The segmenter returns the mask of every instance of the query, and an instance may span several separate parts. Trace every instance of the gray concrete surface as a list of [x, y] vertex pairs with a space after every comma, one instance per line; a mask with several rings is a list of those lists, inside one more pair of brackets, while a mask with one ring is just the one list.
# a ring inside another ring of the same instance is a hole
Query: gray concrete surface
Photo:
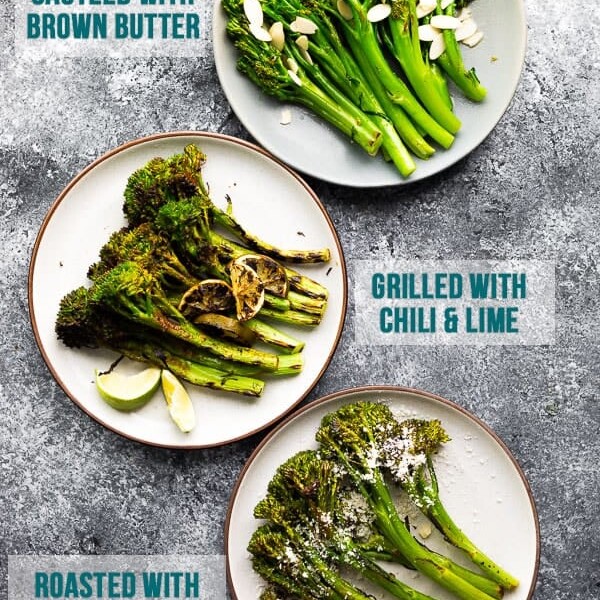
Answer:
[[[529, 43], [524, 74], [513, 104], [489, 138], [455, 168], [414, 186], [363, 192], [309, 180], [326, 205], [337, 227], [348, 262], [377, 253], [418, 258], [510, 258], [555, 260], [557, 279], [557, 338], [555, 346], [517, 348], [426, 347], [368, 348], [354, 346], [352, 305], [338, 352], [310, 399], [352, 385], [388, 383], [415, 386], [453, 399], [483, 418], [508, 444], [529, 478], [539, 511], [542, 540], [541, 568], [535, 600], [591, 600], [600, 598], [600, 483], [599, 334], [600, 150], [599, 15], [595, 0], [578, 0], [578, 10], [565, 10], [564, 3], [528, 0]], [[12, 4], [0, 3], [0, 302], [3, 318], [0, 358], [0, 599], [6, 596], [6, 554], [85, 553], [222, 553], [223, 527], [229, 493], [242, 466], [261, 436], [218, 449], [188, 452], [164, 451], [127, 441], [102, 428], [74, 406], [52, 379], [36, 347], [27, 312], [27, 272], [30, 253], [43, 216], [65, 184], [90, 161], [122, 142], [159, 131], [196, 128], [249, 137], [230, 110], [219, 87], [212, 59], [65, 59], [21, 63], [12, 53]]]

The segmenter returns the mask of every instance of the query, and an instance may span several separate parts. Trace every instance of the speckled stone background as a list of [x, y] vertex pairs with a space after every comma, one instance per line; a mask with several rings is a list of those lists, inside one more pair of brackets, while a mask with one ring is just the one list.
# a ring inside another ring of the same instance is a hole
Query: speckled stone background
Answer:
[[[599, 354], [600, 130], [600, 15], [596, 0], [567, 3], [527, 0], [529, 43], [524, 74], [513, 104], [488, 139], [456, 167], [430, 180], [409, 187], [362, 192], [309, 180], [321, 197], [338, 229], [348, 262], [377, 253], [417, 259], [539, 259], [556, 261], [557, 343], [550, 347], [423, 347], [369, 348], [354, 346], [352, 305], [341, 343], [331, 365], [309, 399], [349, 385], [388, 383], [419, 387], [453, 399], [483, 418], [508, 444], [529, 478], [539, 511], [542, 540], [541, 568], [535, 600], [591, 600], [600, 598], [600, 461]], [[6, 554], [131, 553], [222, 553], [223, 526], [229, 493], [241, 467], [262, 436], [219, 449], [190, 452], [165, 451], [132, 443], [100, 427], [72, 404], [51, 377], [37, 349], [29, 322], [27, 302], [27, 269], [36, 234], [48, 208], [66, 183], [83, 167], [112, 147], [137, 137], [166, 130], [203, 129], [247, 137], [220, 90], [209, 51], [206, 59], [67, 59], [20, 63], [13, 54], [13, 5], [5, 1], [0, 4], [0, 302], [3, 318], [0, 358], [0, 598], [6, 597]]]

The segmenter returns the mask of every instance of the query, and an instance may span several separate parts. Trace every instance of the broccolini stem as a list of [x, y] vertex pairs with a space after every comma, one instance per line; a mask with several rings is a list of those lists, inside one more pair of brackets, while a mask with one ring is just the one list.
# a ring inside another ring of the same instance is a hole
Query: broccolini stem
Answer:
[[400, 64], [408, 80], [418, 97], [434, 119], [449, 132], [453, 134], [457, 133], [461, 125], [460, 121], [448, 106], [446, 101], [438, 92], [438, 87], [431, 70], [425, 63], [421, 52], [418, 34], [418, 20], [416, 14], [416, 0], [407, 0], [402, 17], [395, 18], [395, 12], [393, 7], [391, 17], [388, 21], [392, 39], [393, 54]]
[[341, 560], [346, 564], [356, 570], [367, 579], [384, 589], [397, 598], [401, 600], [434, 600], [433, 598], [418, 591], [405, 584], [392, 574], [387, 572], [376, 563], [366, 556], [364, 552], [354, 543], [350, 542], [349, 552], [345, 553], [341, 556]]
[[427, 65], [431, 73], [431, 81], [433, 86], [435, 86], [440, 96], [445, 102], [449, 109], [453, 109], [453, 101], [448, 88], [448, 83], [439, 66], [434, 62], [432, 62]]
[[464, 600], [489, 600], [498, 596], [487, 593], [453, 572], [450, 560], [427, 549], [419, 544], [409, 532], [396, 511], [390, 493], [379, 472], [375, 472], [372, 487], [379, 504], [387, 508], [383, 513], [379, 509], [376, 522], [386, 530], [382, 531], [406, 558], [420, 571], [456, 595]]
[[287, 299], [292, 310], [298, 310], [322, 316], [327, 306], [327, 301], [320, 299], [310, 298], [297, 292], [290, 290], [287, 295]]
[[[382, 147], [385, 149], [403, 177], [408, 177], [416, 168], [416, 164], [399, 137], [388, 117], [383, 115], [383, 110], [373, 95], [370, 90], [365, 94], [361, 96], [361, 109], [365, 110], [370, 117], [372, 122], [377, 126], [383, 136]], [[322, 88], [336, 101], [339, 96], [345, 97], [340, 94], [332, 83], [317, 69], [313, 68], [310, 72], [316, 83]], [[371, 100], [367, 94], [373, 96]], [[305, 64], [305, 68], [310, 69]], [[351, 88], [350, 83], [347, 87]]]
[[[270, 345], [277, 347], [285, 353], [294, 354], [302, 351], [305, 345], [304, 343], [291, 336], [256, 318], [245, 321], [245, 326], [252, 330], [260, 340]], [[280, 355], [279, 360], [280, 364], [279, 368], [281, 368], [281, 362], [282, 358]]]
[[[183, 379], [200, 386], [256, 397], [261, 395], [265, 385], [263, 381], [249, 376], [236, 374], [232, 372], [205, 365], [177, 355], [150, 342], [145, 342], [133, 339], [127, 339], [117, 346], [113, 346], [111, 349], [135, 361], [154, 365], [160, 368], [167, 368]], [[215, 364], [224, 364], [223, 360]]]
[[[372, 560], [377, 561], [394, 562], [400, 564], [408, 569], [415, 569], [398, 550], [390, 546], [390, 541], [384, 538], [373, 543], [360, 544], [359, 549], [362, 555]], [[502, 596], [502, 591], [499, 586], [489, 579], [462, 566], [457, 563], [451, 562], [450, 568], [456, 574], [485, 592], [499, 600]]]
[[341, 101], [341, 93], [335, 101], [323, 92], [303, 73], [299, 70], [297, 75], [301, 83], [295, 95], [295, 99], [321, 116], [349, 137], [366, 151], [370, 156], [375, 156], [383, 141], [381, 133], [362, 111], [348, 100]]
[[518, 586], [519, 581], [496, 563], [474, 545], [454, 522], [438, 498], [435, 498], [434, 503], [427, 508], [427, 514], [450, 543], [456, 547], [464, 551], [477, 566], [489, 577], [505, 589], [510, 590]]
[[265, 292], [265, 304], [273, 309], [283, 311], [291, 309], [291, 304], [289, 300], [275, 295], [269, 292]]
[[346, 600], [370, 600], [370, 597], [366, 595], [360, 590], [340, 577], [337, 573], [330, 568], [315, 549], [308, 544], [303, 544], [303, 548], [306, 552], [310, 559], [317, 569], [323, 581], [342, 597]]
[[284, 354], [278, 355], [278, 369], [267, 374], [270, 376], [282, 376], [295, 375], [302, 371], [304, 364], [304, 359], [302, 353], [298, 352], [293, 354]]
[[[487, 94], [487, 90], [480, 82], [474, 68], [469, 70], [465, 67], [460, 49], [455, 34], [454, 30], [443, 30], [445, 46], [445, 51], [437, 60], [438, 63], [467, 98], [476, 102], [480, 102], [484, 100]], [[436, 10], [437, 14], [446, 14], [452, 16], [455, 10], [455, 3], [452, 3], [443, 11], [439, 5]]]
[[[178, 343], [179, 340], [171, 339], [167, 340], [163, 335], [160, 341], [160, 346], [173, 355], [183, 358], [191, 362], [210, 367], [229, 375], [236, 375], [244, 377], [252, 377], [267, 373], [271, 375], [290, 375], [297, 374], [303, 366], [302, 358], [289, 359], [284, 355], [278, 355], [278, 368], [274, 371], [266, 371], [260, 367], [230, 361], [200, 350], [188, 344]], [[285, 352], [282, 345], [275, 343], [275, 338], [283, 344], [284, 340], [291, 345], [294, 338], [266, 324], [261, 322], [260, 328], [265, 338], [270, 335], [270, 343]], [[256, 318], [244, 323], [255, 332], [260, 339], [267, 341], [253, 328]], [[302, 346], [296, 352], [300, 353], [305, 343], [296, 341], [296, 345]]]
[[[328, 295], [328, 289], [310, 278], [299, 273], [293, 269], [288, 267], [284, 267], [289, 282], [292, 289], [311, 298], [316, 298], [327, 299]], [[213, 231], [211, 231], [210, 243], [217, 246], [232, 259], [238, 258], [249, 253], [247, 249], [224, 237]]]
[[216, 223], [222, 226], [248, 245], [252, 250], [266, 254], [276, 259], [296, 263], [315, 263], [326, 262], [330, 260], [330, 252], [328, 248], [313, 250], [293, 250], [281, 249], [266, 242], [248, 231], [240, 224], [231, 215], [217, 207], [211, 209]]
[[184, 359], [172, 356], [164, 358], [164, 365], [169, 370], [179, 377], [193, 384], [204, 387], [242, 394], [248, 396], [257, 397], [261, 395], [265, 385], [263, 381], [253, 378], [235, 375], [231, 375], [224, 372], [191, 362]]
[[132, 319], [137, 322], [163, 332], [228, 360], [259, 366], [269, 371], [275, 371], [278, 366], [278, 359], [276, 355], [264, 352], [251, 348], [241, 347], [231, 343], [215, 339], [207, 335], [190, 324], [180, 312], [165, 299], [161, 304], [161, 309], [153, 309], [149, 314], [143, 311], [127, 298], [123, 296], [122, 303], [129, 307], [129, 311], [123, 311], [121, 314]]
[[[366, 67], [373, 71], [376, 79], [380, 81], [390, 95], [392, 101], [402, 107], [413, 122], [444, 148], [449, 148], [454, 140], [454, 136], [438, 123], [419, 103], [414, 97], [406, 85], [394, 72], [383, 54], [372, 23], [368, 21], [364, 7], [356, 0], [348, 0], [361, 16], [360, 20], [355, 17], [351, 22], [343, 21], [343, 30], [356, 58], [366, 76]], [[374, 87], [370, 78], [369, 83]]]
[[[252, 377], [265, 371], [259, 367], [247, 364], [243, 364], [230, 361], [202, 350], [190, 344], [169, 336], [159, 336], [152, 332], [148, 334], [148, 344], [154, 345], [147, 354], [155, 355], [159, 357], [166, 355], [171, 355], [199, 365], [223, 372], [227, 375], [236, 375], [244, 377]], [[139, 344], [145, 347], [146, 342], [138, 341], [136, 337], [130, 340], [132, 348]]]
[[422, 159], [426, 159], [433, 155], [435, 150], [424, 138], [406, 114], [401, 106], [393, 102], [366, 55], [361, 48], [360, 40], [355, 40], [350, 34], [347, 39], [349, 45], [352, 49], [358, 63], [370, 87], [373, 91], [385, 113], [406, 145], [413, 151], [416, 156]]
[[264, 306], [260, 311], [260, 315], [263, 317], [267, 317], [280, 322], [298, 326], [307, 326], [309, 327], [318, 325], [321, 320], [321, 316], [293, 310], [282, 311], [278, 311]]
[[290, 286], [290, 288], [310, 298], [323, 299], [327, 299], [329, 293], [326, 287], [306, 276], [301, 274], [290, 268], [284, 266]]

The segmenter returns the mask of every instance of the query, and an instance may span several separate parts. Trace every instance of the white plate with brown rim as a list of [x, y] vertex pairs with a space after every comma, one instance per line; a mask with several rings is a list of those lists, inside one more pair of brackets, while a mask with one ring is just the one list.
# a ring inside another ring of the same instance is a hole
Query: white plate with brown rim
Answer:
[[[507, 109], [518, 85], [525, 58], [526, 40], [525, 6], [522, 0], [475, 0], [471, 6], [474, 17], [485, 37], [474, 49], [464, 47], [463, 53], [466, 65], [474, 67], [488, 93], [484, 103], [474, 103], [467, 100], [457, 90], [451, 89], [456, 113], [463, 124], [452, 147], [448, 150], [438, 149], [434, 156], [427, 161], [417, 160], [417, 170], [407, 179], [403, 179], [391, 163], [387, 163], [379, 156], [372, 158], [335, 129], [303, 107], [284, 104], [266, 95], [236, 69], [237, 52], [225, 33], [226, 17], [220, 5], [220, 0], [215, 0], [213, 20], [213, 42], [215, 62], [221, 85], [235, 114], [258, 142], [276, 156], [299, 171], [329, 182], [356, 187], [374, 187], [405, 184], [426, 178], [451, 166], [475, 149], [490, 133]], [[291, 121], [287, 126], [280, 123], [283, 106], [291, 107]]]
[[[507, 600], [528, 600], [532, 598], [539, 566], [540, 540], [537, 512], [531, 491], [523, 472], [507, 447], [493, 431], [475, 416], [453, 402], [427, 392], [401, 387], [373, 386], [340, 391], [310, 403], [278, 425], [260, 444], [246, 463], [233, 491], [228, 511], [225, 532], [228, 585], [235, 600], [257, 600], [264, 583], [254, 571], [246, 547], [259, 522], [252, 517], [254, 507], [265, 495], [268, 483], [279, 465], [300, 450], [317, 448], [314, 436], [323, 417], [345, 404], [367, 400], [387, 403], [398, 418], [414, 417], [440, 420], [451, 438], [435, 457], [435, 467], [442, 500], [455, 521], [481, 550], [519, 579], [519, 587], [504, 595]], [[454, 596], [427, 579], [403, 568], [386, 563], [386, 567], [411, 586], [439, 600], [451, 600]], [[425, 542], [428, 546], [468, 566], [464, 557], [435, 531]], [[410, 516], [411, 527], [419, 529], [419, 517], [416, 509]], [[379, 592], [377, 598], [389, 598]]]
[[[51, 207], [42, 225], [33, 250], [29, 273], [29, 300], [30, 316], [37, 343], [52, 374], [68, 396], [86, 413], [102, 425], [126, 437], [152, 445], [176, 448], [196, 448], [220, 445], [246, 437], [268, 426], [290, 410], [308, 394], [326, 368], [339, 341], [345, 316], [347, 297], [346, 269], [340, 243], [330, 218], [316, 195], [302, 179], [263, 150], [247, 142], [218, 134], [193, 132], [173, 132], [136, 140], [112, 150], [87, 167], [72, 180]], [[255, 399], [188, 385], [197, 416], [197, 425], [190, 434], [181, 433], [170, 419], [160, 392], [147, 405], [131, 413], [120, 412], [110, 407], [100, 397], [94, 384], [94, 370], [107, 368], [117, 356], [109, 351], [66, 348], [55, 336], [54, 325], [60, 300], [68, 292], [87, 283], [86, 274], [88, 266], [97, 260], [99, 249], [113, 231], [125, 225], [122, 208], [124, 186], [130, 174], [155, 156], [167, 157], [181, 151], [189, 143], [196, 143], [208, 157], [203, 173], [215, 203], [225, 207], [227, 194], [231, 197], [236, 218], [252, 232], [275, 245], [305, 249], [327, 247], [331, 250], [331, 262], [319, 265], [298, 266], [298, 270], [325, 285], [329, 291], [327, 310], [320, 325], [312, 329], [287, 328], [289, 332], [306, 342], [304, 371], [293, 377], [269, 378], [262, 396]]]

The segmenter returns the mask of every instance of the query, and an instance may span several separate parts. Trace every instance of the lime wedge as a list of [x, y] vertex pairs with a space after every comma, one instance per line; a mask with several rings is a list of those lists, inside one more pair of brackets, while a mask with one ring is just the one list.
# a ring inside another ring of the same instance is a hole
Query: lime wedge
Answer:
[[171, 418], [180, 430], [185, 433], [190, 432], [195, 426], [195, 411], [190, 397], [182, 383], [168, 370], [163, 370], [161, 375], [162, 387]]
[[101, 373], [96, 369], [95, 376], [96, 386], [103, 399], [111, 406], [119, 410], [126, 411], [134, 410], [146, 404], [154, 394], [160, 384], [161, 369], [155, 368], [147, 368], [139, 373], [132, 375], [124, 375], [118, 372]]

